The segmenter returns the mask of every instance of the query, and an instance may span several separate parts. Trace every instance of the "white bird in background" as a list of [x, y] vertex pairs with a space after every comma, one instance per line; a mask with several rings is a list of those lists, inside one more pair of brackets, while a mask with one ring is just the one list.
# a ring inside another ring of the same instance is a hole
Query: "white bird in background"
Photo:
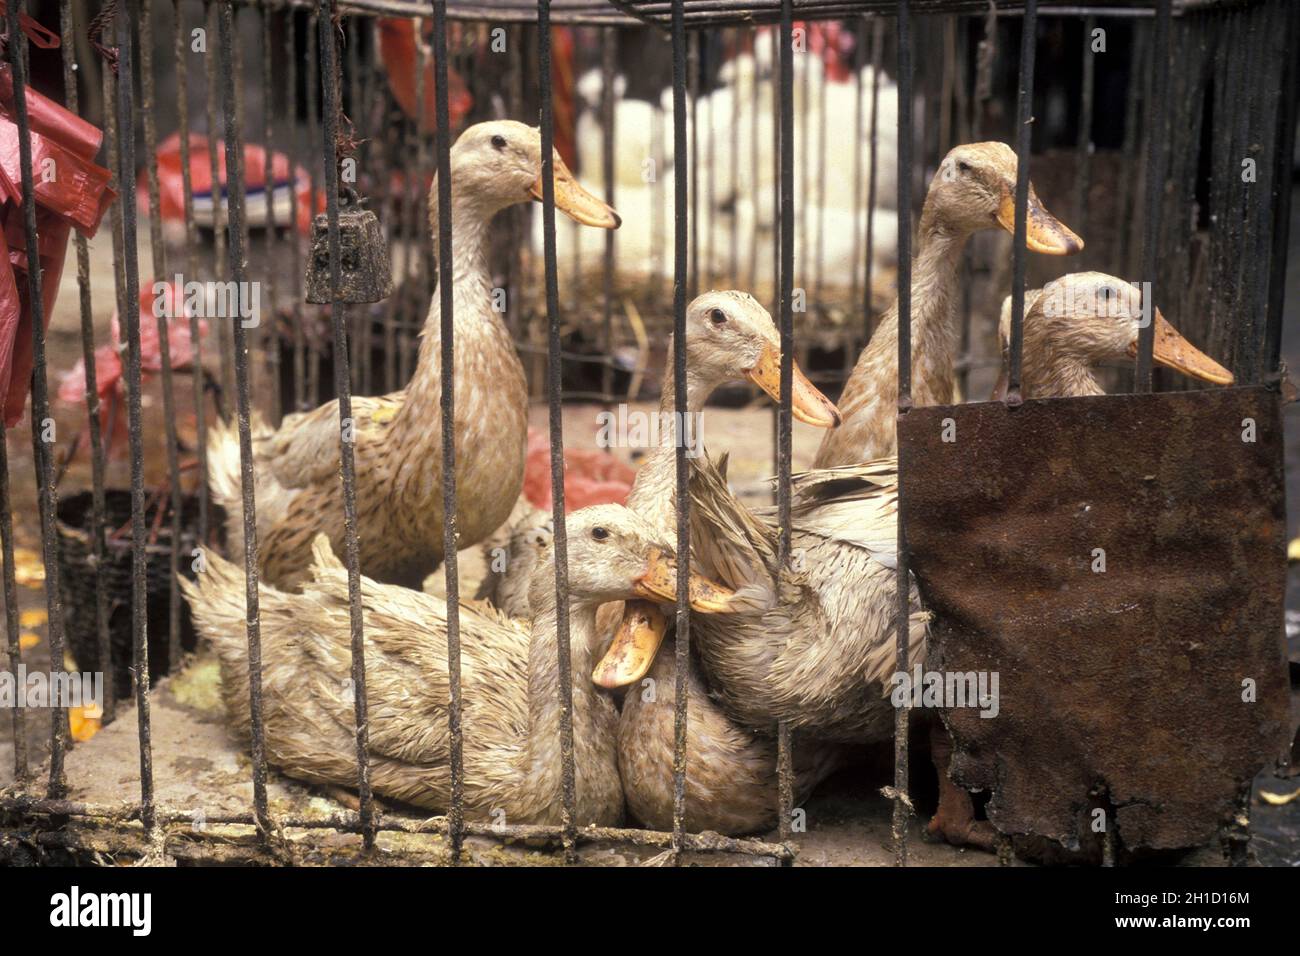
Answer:
[[[879, 80], [876, 161], [876, 202], [872, 217], [872, 273], [896, 266], [897, 220], [895, 216], [898, 90], [891, 78], [867, 65], [862, 70], [862, 123], [856, 133], [858, 82], [829, 82], [820, 56], [799, 54], [794, 61], [795, 284], [812, 296], [820, 281], [827, 288], [845, 289], [861, 279], [865, 263], [872, 87]], [[772, 287], [776, 220], [775, 122], [777, 116], [771, 45], [758, 44], [757, 54], [741, 53], [719, 68], [720, 86], [687, 106], [687, 129], [698, 109], [699, 260], [702, 286], [733, 279], [754, 289]], [[615, 195], [626, 225], [616, 238], [617, 269], [626, 276], [672, 276], [674, 191], [672, 90], [664, 90], [658, 103], [624, 98], [626, 78], [615, 78], [614, 161]], [[580, 173], [598, 194], [603, 190], [603, 131], [599, 116], [603, 86], [600, 70], [590, 70], [576, 83], [581, 105], [576, 134]], [[556, 241], [561, 276], [594, 269], [603, 261], [604, 236], [589, 230], [561, 229]], [[532, 244], [539, 256], [542, 248], [541, 215], [533, 215]], [[824, 109], [825, 150], [822, 154]]]

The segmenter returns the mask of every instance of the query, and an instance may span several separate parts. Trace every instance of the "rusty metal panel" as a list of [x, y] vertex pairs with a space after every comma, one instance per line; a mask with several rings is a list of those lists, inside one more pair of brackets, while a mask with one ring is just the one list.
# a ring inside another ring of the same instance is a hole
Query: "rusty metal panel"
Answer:
[[[1071, 848], [1089, 835], [1090, 808], [1103, 807], [1123, 847], [1165, 849], [1206, 844], [1229, 819], [1253, 775], [1287, 750], [1289, 692], [1283, 630], [1285, 520], [1280, 403], [1276, 392], [1253, 387], [1209, 391], [1028, 401], [1016, 408], [999, 403], [914, 409], [900, 418], [900, 462], [912, 566], [927, 605], [936, 615], [926, 668], [938, 672], [997, 672], [999, 710], [991, 720], [974, 707], [947, 707], [942, 714], [954, 738], [953, 777], [964, 787], [991, 791], [988, 816], [1004, 834], [1045, 836]], [[1246, 681], [1254, 681], [1255, 700], [1242, 701]], [[1253, 420], [1255, 441], [1243, 440]]]

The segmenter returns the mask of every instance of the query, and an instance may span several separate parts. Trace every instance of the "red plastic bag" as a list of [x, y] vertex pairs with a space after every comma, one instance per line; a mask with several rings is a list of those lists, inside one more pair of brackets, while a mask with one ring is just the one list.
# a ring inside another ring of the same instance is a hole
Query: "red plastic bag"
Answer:
[[[8, 271], [17, 291], [18, 311], [14, 321], [12, 299], [0, 299], [0, 333], [8, 337], [8, 329], [14, 329], [7, 345], [8, 359], [0, 368], [0, 379], [5, 382], [4, 416], [7, 428], [21, 420], [33, 365], [32, 318], [26, 249], [16, 249], [9, 238], [5, 265], [0, 270]], [[42, 273], [43, 327], [48, 327], [58, 292], [71, 225], [59, 215], [43, 208], [37, 208], [37, 225]], [[22, 212], [19, 206], [6, 202], [0, 215], [4, 216], [4, 231], [7, 237], [13, 235], [15, 220], [21, 233]]]

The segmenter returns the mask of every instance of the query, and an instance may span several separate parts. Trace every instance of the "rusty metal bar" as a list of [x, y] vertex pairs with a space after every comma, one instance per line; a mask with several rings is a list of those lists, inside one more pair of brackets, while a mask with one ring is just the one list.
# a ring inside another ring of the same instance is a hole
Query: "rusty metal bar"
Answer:
[[[91, 552], [95, 585], [96, 642], [101, 670], [106, 674], [112, 674], [107, 598], [101, 575], [105, 550], [105, 457], [101, 429], [97, 374], [94, 361], [94, 324], [90, 291], [88, 240], [78, 231], [73, 230], [73, 239], [76, 252], [82, 353], [86, 379], [86, 400], [92, 471]], [[76, 79], [75, 41], [71, 0], [60, 0], [61, 53], [66, 107], [74, 113], [79, 113], [79, 92]], [[103, 719], [106, 724], [116, 717], [116, 696], [113, 679], [104, 680]]]
[[[181, 598], [178, 584], [181, 540], [182, 496], [177, 432], [174, 381], [170, 348], [170, 313], [183, 303], [183, 290], [176, 289], [169, 308], [155, 308], [159, 341], [167, 467], [172, 513], [169, 563], [168, 670], [173, 673], [178, 670], [182, 659], [181, 634]], [[154, 0], [141, 0], [139, 25], [141, 88], [141, 108], [146, 156], [150, 244], [154, 283], [164, 282], [171, 288], [167, 273], [166, 252], [162, 234], [154, 95], [152, 9]]]
[[[210, 193], [212, 205], [213, 253], [213, 276], [223, 276], [226, 272], [226, 241], [222, 230], [224, 218], [228, 216], [229, 194], [229, 169], [227, 173], [227, 184], [223, 190], [219, 163], [217, 106], [218, 88], [218, 53], [209, 46], [205, 60], [205, 71], [207, 86], [206, 112], [209, 162], [211, 177]], [[231, 413], [231, 394], [235, 386], [232, 360], [233, 346], [231, 330], [225, 322], [219, 322], [215, 331], [220, 363], [220, 384], [218, 411], [223, 420], [229, 420]], [[219, 32], [217, 8], [213, 0], [204, 0], [206, 15], [206, 30], [209, 37]]]
[[1082, 70], [1082, 82], [1076, 156], [1075, 195], [1075, 215], [1077, 222], [1073, 225], [1080, 235], [1087, 235], [1088, 203], [1091, 180], [1091, 162], [1094, 149], [1092, 139], [1096, 55], [1091, 48], [1091, 35], [1096, 26], [1096, 17], [1087, 17], [1084, 22], [1084, 42]]
[[[1297, 126], [1297, 88], [1300, 84], [1300, 69], [1295, 55], [1283, 59], [1281, 91], [1272, 161], [1274, 165], [1273, 179], [1271, 272], [1268, 281], [1265, 370], [1271, 372], [1280, 368], [1287, 257], [1291, 216], [1292, 189], [1290, 179], [1286, 174], [1294, 155]], [[1293, 4], [1286, 8], [1284, 51], [1295, 51], [1300, 44], [1300, 8]]]
[[246, 579], [246, 626], [247, 630], [252, 774], [254, 809], [259, 829], [265, 837], [271, 829], [266, 787], [267, 777], [262, 691], [262, 668], [258, 585], [259, 575], [255, 499], [255, 481], [250, 424], [250, 405], [246, 332], [240, 319], [245, 278], [243, 137], [235, 103], [233, 58], [234, 2], [223, 0], [218, 19], [221, 95], [225, 121], [225, 156], [226, 160], [230, 274], [235, 286], [233, 315], [228, 318], [233, 334], [237, 416], [240, 452], [244, 560]]
[[560, 315], [556, 251], [554, 188], [554, 140], [551, 67], [550, 0], [538, 0], [538, 38], [543, 199], [543, 226], [546, 298], [549, 322], [548, 392], [555, 572], [557, 644], [562, 775], [562, 828], [566, 859], [575, 860], [576, 832], [575, 810], [576, 796], [568, 587], [567, 532], [565, 524], [564, 461], [562, 418], [562, 370], [560, 352]]
[[[688, 272], [687, 246], [688, 220], [686, 151], [687, 123], [687, 42], [684, 24], [683, 0], [673, 0], [671, 37], [672, 57], [674, 172], [674, 230], [673, 341], [674, 409], [679, 430], [683, 429], [687, 405], [686, 319]], [[684, 442], [678, 437], [675, 450], [675, 507], [677, 520], [676, 543], [678, 565], [675, 618], [675, 707], [674, 715], [672, 851], [675, 863], [685, 845], [685, 833], [689, 668], [690, 621], [688, 591], [689, 567], [689, 479]]]
[[871, 55], [872, 75], [871, 109], [869, 145], [869, 169], [866, 232], [866, 246], [864, 271], [863, 308], [864, 338], [869, 340], [873, 331], [872, 313], [873, 307], [872, 275], [874, 252], [874, 211], [877, 200], [878, 168], [878, 123], [880, 78], [883, 62], [884, 23], [878, 18], [873, 22]]
[[1007, 401], [1012, 404], [1019, 404], [1022, 372], [1023, 331], [1026, 260], [1027, 213], [1032, 130], [1033, 76], [1036, 47], [1036, 20], [1037, 0], [1027, 0], [1022, 27], [1017, 105], [1017, 135], [1016, 139], [1017, 169], [1015, 204], [1015, 227], [1013, 245], [1011, 332], [1009, 349]]
[[[913, 118], [912, 113], [912, 48], [910, 0], [900, 0], [897, 14], [898, 106], [897, 162], [898, 270], [898, 415], [905, 415], [911, 408], [911, 303], [912, 263], [911, 259]], [[896, 865], [905, 866], [908, 860], [907, 835], [909, 800], [908, 737], [910, 706], [906, 700], [895, 711], [892, 833]], [[909, 670], [910, 579], [902, 482], [898, 491], [896, 603], [896, 670], [905, 673]]]
[[332, 14], [332, 0], [319, 0], [318, 17], [323, 105], [323, 180], [326, 202], [333, 341], [333, 363], [340, 429], [339, 451], [344, 520], [344, 558], [347, 569], [350, 622], [351, 654], [360, 813], [366, 849], [374, 847], [373, 806], [369, 770], [366, 682], [356, 509], [356, 474], [353, 444], [348, 436], [353, 424], [347, 331], [347, 310], [339, 295], [342, 267], [339, 228], [339, 189], [338, 149], [340, 112], [338, 59]]
[[[124, 306], [120, 316], [127, 340], [128, 421], [131, 467], [132, 596], [131, 617], [141, 780], [141, 820], [148, 837], [155, 832], [150, 704], [150, 679], [147, 644], [147, 569], [142, 420], [140, 324], [138, 302], [137, 216], [135, 170], [135, 111], [133, 83], [120, 81], [116, 85], [118, 179], [122, 212], [121, 229]], [[125, 4], [117, 14], [118, 68], [122, 77], [134, 77], [134, 40], [133, 7]], [[33, 217], [29, 224], [29, 260], [36, 261], [34, 206], [25, 198], [24, 205]], [[40, 303], [38, 285], [33, 287], [33, 300]], [[46, 538], [53, 537], [53, 524], [46, 529]], [[38, 368], [43, 366], [44, 355], [37, 357]], [[46, 588], [52, 586], [47, 574]]]
[[[819, 316], [824, 314], [825, 306], [822, 297], [823, 293], [826, 219], [826, 175], [827, 153], [827, 105], [828, 85], [824, 65], [818, 101], [818, 164], [816, 182], [817, 222], [814, 254], [814, 265], [813, 300]], [[855, 142], [860, 140], [859, 130], [854, 127]], [[807, 259], [808, 251], [805, 247], [802, 251], [803, 258]], [[805, 207], [804, 217], [805, 221], [809, 218]], [[806, 339], [803, 352], [806, 358]]]
[[[304, 293], [304, 266], [298, 232], [298, 194], [294, 145], [297, 137], [291, 136], [286, 144], [286, 151], [292, 185], [289, 191], [289, 204], [287, 219], [290, 231], [290, 268], [292, 275], [291, 321], [292, 325], [293, 353], [294, 411], [309, 410], [306, 397], [307, 344], [305, 336]], [[286, 69], [285, 92], [285, 116], [291, 126], [295, 120], [297, 111], [297, 19], [290, 9], [285, 15], [285, 47]], [[315, 207], [309, 205], [309, 217], [315, 214]]]
[[1152, 51], [1150, 112], [1148, 124], [1145, 190], [1146, 207], [1144, 226], [1142, 280], [1150, 294], [1143, 296], [1144, 321], [1139, 330], [1135, 391], [1139, 393], [1151, 391], [1153, 353], [1155, 329], [1154, 321], [1156, 274], [1158, 266], [1160, 226], [1166, 151], [1166, 142], [1161, 130], [1167, 114], [1166, 90], [1168, 86], [1171, 0], [1157, 0], [1156, 17]]
[[[602, 174], [605, 185], [605, 201], [611, 208], [615, 208], [615, 76], [617, 53], [617, 31], [613, 28], [601, 30], [601, 65], [602, 87], [601, 113], [602, 135]], [[616, 266], [616, 248], [614, 231], [606, 229], [604, 237], [604, 253], [602, 283], [603, 350], [606, 356], [612, 355], [613, 345], [612, 314]], [[603, 401], [607, 403], [612, 400], [613, 367], [607, 363], [601, 368]]]
[[[43, 799], [20, 794], [16, 796], [0, 795], [0, 810], [22, 814], [28, 817], [43, 816], [67, 817], [116, 823], [127, 823], [139, 819], [139, 804], [92, 804], [60, 799]], [[695, 852], [726, 853], [753, 856], [769, 856], [780, 861], [794, 858], [790, 847], [750, 838], [731, 838], [712, 833], [697, 834], [685, 833], [683, 849]], [[565, 833], [563, 826], [486, 822], [466, 822], [465, 835], [496, 839], [505, 842], [524, 840], [562, 843]], [[575, 838], [578, 845], [605, 842], [621, 842], [636, 846], [667, 848], [672, 847], [672, 835], [664, 831], [619, 827], [586, 826], [577, 830]], [[283, 829], [330, 830], [347, 833], [360, 833], [362, 825], [357, 812], [342, 810], [319, 816], [286, 815], [276, 819]], [[444, 816], [413, 820], [379, 814], [375, 828], [380, 832], [445, 835], [450, 832], [450, 820]], [[256, 826], [256, 817], [246, 812], [205, 813], [205, 826]], [[158, 824], [168, 827], [195, 823], [195, 812], [159, 806], [155, 811]], [[211, 831], [192, 829], [183, 832], [192, 837], [203, 837]]]
[[[731, 98], [729, 173], [729, 194], [732, 206], [729, 241], [729, 280], [732, 288], [740, 288], [739, 265], [739, 221], [737, 208], [739, 196], [738, 180], [739, 176], [740, 126], [740, 84], [737, 70], [734, 92]], [[734, 64], [738, 58], [742, 47], [741, 31], [737, 29], [732, 31], [731, 50]]]
[[[181, 63], [189, 46], [181, 11], [182, 0], [173, 0], [174, 30], [174, 57], [177, 82], [178, 112], [178, 131], [182, 180], [183, 210], [186, 240], [186, 269], [190, 278], [198, 278], [197, 255], [199, 237], [194, 215], [193, 186], [191, 165], [188, 72]], [[191, 313], [190, 324], [193, 401], [196, 419], [196, 437], [199, 474], [197, 494], [198, 502], [198, 527], [197, 542], [200, 547], [208, 546], [209, 514], [208, 469], [206, 431], [206, 406], [204, 390], [205, 373], [202, 362], [202, 344], [200, 338], [200, 316]]]
[[693, 298], [699, 294], [700, 266], [699, 262], [700, 244], [699, 231], [700, 219], [699, 130], [698, 125], [701, 61], [701, 34], [695, 33], [688, 37], [688, 88], [690, 108], [689, 113], [689, 157], [690, 165], [688, 185], [689, 213], [689, 273], [688, 298]]
[[[21, 662], [20, 625], [15, 573], [13, 531], [7, 446], [7, 431], [3, 417], [0, 413], [0, 546], [3, 559], [3, 584], [5, 605], [8, 665], [16, 671]], [[12, 707], [10, 711], [14, 745], [14, 760], [15, 780], [20, 788], [27, 784], [29, 775], [26, 729], [26, 708]]]
[[[449, 115], [445, 0], [433, 0], [436, 130], [435, 149], [437, 165], [438, 216], [438, 290], [440, 298], [441, 422], [444, 524], [444, 570], [446, 589], [448, 666], [450, 689], [449, 712], [451, 793], [451, 805], [448, 812], [449, 832], [453, 855], [459, 857], [466, 830], [464, 803], [461, 662], [456, 516], [455, 437], [454, 328], [452, 201], [450, 158], [451, 136]], [[548, 279], [554, 280], [554, 248], [552, 228]], [[561, 541], [561, 530], [556, 529], [556, 542]], [[544, 144], [544, 158], [550, 154]], [[553, 203], [553, 184], [549, 192]], [[549, 182], [549, 172], [542, 177]]]
[[[305, 96], [307, 111], [308, 143], [320, 143], [321, 132], [319, 126], [320, 108], [319, 26], [317, 9], [313, 9], [309, 12], [306, 39], [307, 50], [305, 60]], [[304, 390], [307, 408], [314, 408], [323, 402], [320, 387], [320, 368], [323, 356], [319, 344], [307, 342], [308, 349]], [[320, 182], [316, 163], [309, 162], [310, 191], [309, 216], [314, 217], [318, 209], [321, 192]]]
[[[50, 416], [45, 349], [44, 306], [36, 217], [31, 140], [26, 94], [29, 79], [27, 58], [28, 40], [19, 27], [19, 17], [25, 14], [25, 0], [11, 0], [7, 7], [8, 57], [12, 66], [15, 116], [19, 131], [22, 202], [25, 230], [33, 346], [33, 373], [31, 391], [31, 417], [41, 529], [51, 663], [51, 670], [62, 670], [64, 630], [62, 601], [60, 593], [56, 527], [57, 500], [51, 452], [44, 441], [37, 438]], [[52, 714], [49, 796], [63, 796], [66, 790], [63, 767], [67, 713], [60, 708]], [[12, 567], [12, 553], [6, 555], [6, 568]]]
[[[280, 382], [280, 354], [274, 294], [276, 234], [274, 161], [272, 22], [273, 12], [269, 6], [261, 9], [261, 82], [264, 156], [263, 187], [266, 205], [265, 242], [266, 259], [259, 302], [259, 312], [264, 318], [257, 337], [265, 350], [264, 360], [269, 383], [270, 421], [277, 426], [282, 417]], [[293, 189], [293, 170], [290, 164], [289, 173], [290, 191]], [[296, 242], [296, 234], [291, 221], [289, 236]]]
[[[780, 392], [776, 422], [777, 503], [779, 527], [778, 566], [786, 567], [791, 558], [791, 516], [792, 398], [794, 350], [793, 329], [794, 217], [793, 103], [793, 0], [782, 0], [779, 32], [779, 100], [777, 106], [780, 135], [780, 202], [776, 211], [781, 221], [780, 240], [781, 277], [779, 286]], [[777, 727], [778, 830], [782, 843], [790, 839], [793, 805], [793, 756], [789, 725], [782, 720]], [[805, 120], [803, 159], [805, 187], [802, 192], [806, 200], [807, 149], [808, 139]], [[805, 95], [808, 87], [807, 78], [811, 71], [805, 61]]]

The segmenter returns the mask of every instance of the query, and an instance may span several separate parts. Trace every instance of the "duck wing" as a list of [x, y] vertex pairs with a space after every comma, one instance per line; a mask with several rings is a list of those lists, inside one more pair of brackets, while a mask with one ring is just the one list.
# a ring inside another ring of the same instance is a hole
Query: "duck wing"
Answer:
[[[254, 454], [259, 469], [268, 469], [281, 486], [288, 489], [302, 488], [325, 481], [335, 481], [338, 471], [340, 431], [337, 400], [332, 400], [313, 410], [287, 415], [278, 429], [254, 438]], [[357, 444], [381, 437], [404, 404], [405, 392], [397, 392], [383, 396], [358, 396], [353, 398], [352, 409]]]

